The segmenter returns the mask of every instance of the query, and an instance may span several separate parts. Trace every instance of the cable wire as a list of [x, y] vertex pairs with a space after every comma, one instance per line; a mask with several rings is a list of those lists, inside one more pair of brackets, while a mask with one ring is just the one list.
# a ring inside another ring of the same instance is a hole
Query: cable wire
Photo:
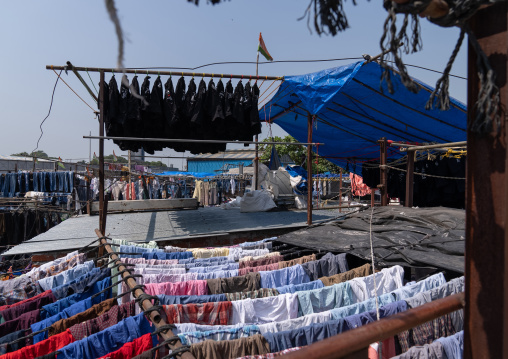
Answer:
[[59, 73], [54, 86], [52, 94], [51, 99], [49, 110], [47, 115], [43, 120], [40, 125], [40, 127], [41, 133], [39, 138], [37, 141], [36, 147], [33, 151], [32, 149], [32, 155], [38, 149], [39, 145], [39, 143], [43, 135], [43, 131], [42, 126], [46, 120], [50, 115], [51, 112], [54, 99], [54, 95], [55, 93], [56, 87], [60, 78], [60, 76], [63, 70], [60, 70], [60, 73]]

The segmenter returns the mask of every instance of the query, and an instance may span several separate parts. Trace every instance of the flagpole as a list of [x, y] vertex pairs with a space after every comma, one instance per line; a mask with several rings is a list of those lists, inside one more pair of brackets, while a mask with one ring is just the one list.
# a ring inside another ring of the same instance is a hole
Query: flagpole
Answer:
[[[258, 156], [259, 156], [258, 134], [256, 134], [255, 137], [255, 143], [256, 141], [255, 148], [255, 156], [254, 169], [255, 173], [254, 180], [254, 189], [257, 190], [259, 186], [258, 174], [259, 172], [259, 160]], [[256, 78], [258, 77], [258, 73], [259, 55], [259, 43], [258, 45], [257, 57], [256, 64]]]

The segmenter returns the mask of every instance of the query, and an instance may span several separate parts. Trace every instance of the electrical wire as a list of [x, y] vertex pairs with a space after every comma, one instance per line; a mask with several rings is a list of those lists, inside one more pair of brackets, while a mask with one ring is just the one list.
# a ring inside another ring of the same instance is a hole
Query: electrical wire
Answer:
[[47, 115], [43, 120], [40, 125], [40, 127], [41, 133], [39, 138], [37, 141], [36, 147], [33, 151], [32, 149], [32, 155], [38, 149], [39, 145], [39, 143], [43, 135], [43, 131], [42, 126], [46, 120], [50, 115], [51, 112], [54, 99], [54, 95], [55, 93], [56, 87], [60, 78], [60, 76], [63, 70], [60, 70], [60, 72], [58, 75], [57, 79], [56, 79], [52, 94], [51, 99], [49, 110]]

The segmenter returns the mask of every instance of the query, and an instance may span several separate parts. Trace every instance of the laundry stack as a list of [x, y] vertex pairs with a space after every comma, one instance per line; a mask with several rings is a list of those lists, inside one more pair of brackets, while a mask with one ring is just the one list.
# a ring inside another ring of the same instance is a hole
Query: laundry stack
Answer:
[[[275, 237], [228, 247], [187, 249], [176, 247], [158, 248], [156, 242], [134, 243], [114, 239], [109, 241], [138, 283], [151, 298], [183, 345], [198, 359], [236, 358], [274, 358], [335, 335], [453, 294], [464, 291], [464, 276], [447, 280], [443, 273], [436, 273], [418, 281], [405, 282], [404, 268], [400, 266], [373, 269], [369, 262], [351, 269], [352, 260], [345, 254], [313, 252], [278, 242]], [[57, 260], [45, 264], [21, 276], [0, 282], [1, 293], [0, 300], [0, 353], [6, 358], [151, 358], [167, 355], [167, 349], [160, 345], [154, 326], [136, 303], [131, 290], [121, 279], [118, 269], [108, 264], [98, 268], [95, 260], [86, 260], [86, 253], [78, 251]], [[463, 311], [459, 310], [403, 332], [369, 348], [369, 358], [461, 358], [463, 349]]]

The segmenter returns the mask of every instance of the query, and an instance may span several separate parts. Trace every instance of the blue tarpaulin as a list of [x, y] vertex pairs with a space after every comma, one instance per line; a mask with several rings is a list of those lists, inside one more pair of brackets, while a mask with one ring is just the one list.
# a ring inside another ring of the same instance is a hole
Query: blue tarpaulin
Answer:
[[[395, 92], [390, 94], [384, 82], [380, 89], [381, 67], [376, 62], [357, 62], [348, 65], [299, 76], [287, 76], [272, 99], [260, 109], [260, 120], [265, 121], [273, 121], [300, 142], [307, 142], [307, 133], [308, 113], [315, 116], [312, 141], [325, 144], [314, 151], [337, 165], [345, 166], [347, 162], [351, 163], [350, 170], [357, 173], [361, 173], [361, 163], [368, 159], [379, 158], [379, 146], [376, 142], [383, 137], [397, 142], [426, 143], [446, 143], [466, 140], [466, 106], [455, 99], [450, 99], [450, 110], [442, 111], [438, 109], [426, 110], [425, 105], [433, 88], [415, 79], [421, 90], [415, 94], [406, 89], [395, 72], [390, 72]], [[388, 157], [399, 157], [403, 155], [395, 148], [389, 147]]]
[[157, 173], [156, 175], [163, 176], [192, 176], [196, 178], [204, 178], [213, 177], [216, 175], [212, 173], [200, 172], [192, 172], [172, 171], [166, 171], [161, 173]]

